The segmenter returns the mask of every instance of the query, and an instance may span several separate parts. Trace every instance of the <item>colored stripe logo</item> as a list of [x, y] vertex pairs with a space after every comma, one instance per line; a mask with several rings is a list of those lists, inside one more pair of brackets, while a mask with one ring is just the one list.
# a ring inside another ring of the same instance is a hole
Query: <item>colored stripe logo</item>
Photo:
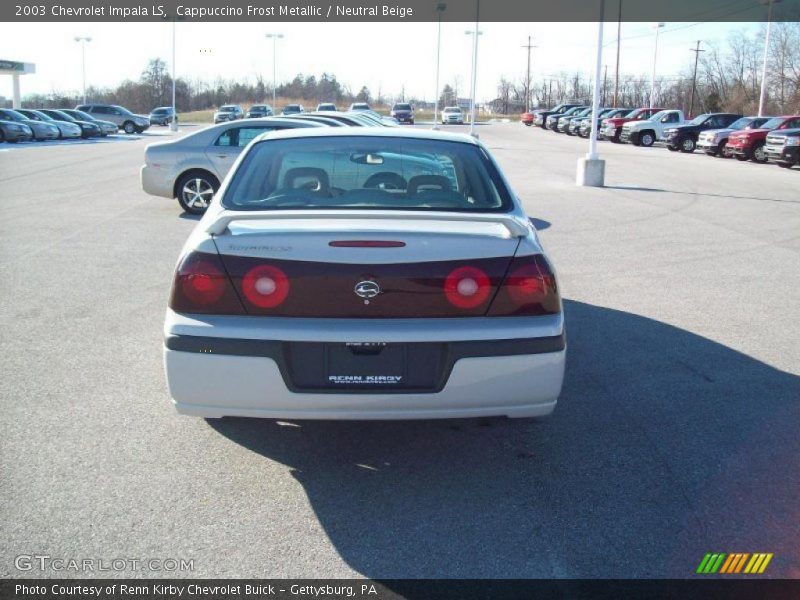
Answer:
[[767, 566], [773, 557], [773, 553], [706, 553], [697, 568], [696, 574], [760, 574], [764, 572]]

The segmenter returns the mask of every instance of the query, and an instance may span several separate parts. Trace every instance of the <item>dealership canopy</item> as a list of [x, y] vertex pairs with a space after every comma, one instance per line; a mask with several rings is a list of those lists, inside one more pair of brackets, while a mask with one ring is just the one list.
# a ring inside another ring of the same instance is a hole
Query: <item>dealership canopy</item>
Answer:
[[20, 75], [35, 73], [35, 64], [19, 62], [15, 61], [0, 59], [0, 75], [11, 75], [13, 80], [13, 108], [21, 108], [20, 87], [19, 79]]

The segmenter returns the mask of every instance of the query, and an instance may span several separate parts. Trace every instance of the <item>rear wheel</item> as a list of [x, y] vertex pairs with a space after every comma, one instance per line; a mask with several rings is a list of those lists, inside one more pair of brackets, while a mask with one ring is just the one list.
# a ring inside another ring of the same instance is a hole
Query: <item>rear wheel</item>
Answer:
[[207, 209], [214, 195], [219, 187], [219, 182], [214, 176], [206, 172], [195, 171], [183, 175], [176, 186], [177, 194], [177, 198], [181, 206], [187, 213], [194, 214], [203, 214]]
[[751, 160], [758, 163], [762, 163], [762, 164], [767, 162], [767, 157], [765, 152], [764, 143], [760, 142], [755, 145], [752, 150], [751, 156]]
[[696, 145], [695, 141], [690, 137], [688, 137], [683, 139], [680, 143], [680, 151], [686, 153], [690, 153], [694, 152]]
[[131, 121], [126, 121], [123, 125], [123, 131], [127, 134], [132, 134], [136, 132], [136, 128], [135, 124]]

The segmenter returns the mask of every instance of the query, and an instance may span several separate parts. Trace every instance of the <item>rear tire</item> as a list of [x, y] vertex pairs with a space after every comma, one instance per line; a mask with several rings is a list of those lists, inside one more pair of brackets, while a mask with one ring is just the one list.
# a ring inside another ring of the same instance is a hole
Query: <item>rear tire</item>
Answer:
[[206, 211], [214, 195], [219, 188], [220, 184], [216, 177], [205, 171], [193, 171], [185, 174], [179, 179], [176, 188], [176, 195], [179, 203], [185, 212], [196, 215], [201, 215]]
[[125, 121], [123, 124], [122, 128], [125, 133], [130, 135], [136, 132], [136, 125], [131, 121]]

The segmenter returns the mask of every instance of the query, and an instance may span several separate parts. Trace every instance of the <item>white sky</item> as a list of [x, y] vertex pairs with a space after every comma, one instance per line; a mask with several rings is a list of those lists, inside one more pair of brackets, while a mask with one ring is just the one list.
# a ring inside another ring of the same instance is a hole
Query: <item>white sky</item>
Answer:
[[[435, 79], [436, 23], [186, 23], [177, 23], [177, 76], [213, 81], [216, 77], [253, 79], [260, 72], [268, 82], [272, 77], [272, 42], [263, 37], [268, 30], [286, 34], [278, 43], [278, 81], [287, 80], [299, 72], [318, 75], [327, 70], [355, 92], [366, 84], [375, 95], [380, 88], [385, 95], [399, 93], [403, 85], [407, 95], [433, 99]], [[80, 90], [81, 73], [80, 45], [73, 40], [75, 35], [92, 35], [86, 54], [87, 85], [114, 86], [126, 78], [137, 79], [149, 58], [160, 57], [171, 65], [171, 23], [24, 23], [12, 25], [5, 23], [0, 41], [0, 58], [36, 63], [37, 74], [22, 76], [22, 93]], [[597, 27], [595, 23], [483, 23], [479, 46], [478, 99], [494, 98], [501, 75], [520, 82], [525, 76], [527, 35], [533, 35], [532, 69], [534, 81], [543, 75], [580, 70], [588, 76], [593, 67]], [[658, 73], [672, 77], [693, 59], [689, 49], [698, 39], [723, 45], [731, 31], [745, 29], [755, 32], [760, 25], [744, 23], [667, 23], [659, 37]], [[441, 86], [460, 78], [460, 96], [468, 96], [472, 37], [464, 34], [465, 30], [474, 28], [474, 23], [442, 23]], [[621, 72], [650, 76], [653, 47], [653, 23], [622, 23]], [[604, 62], [613, 74], [617, 23], [606, 23]], [[10, 77], [0, 77], [0, 95], [10, 97], [12, 92]]]

